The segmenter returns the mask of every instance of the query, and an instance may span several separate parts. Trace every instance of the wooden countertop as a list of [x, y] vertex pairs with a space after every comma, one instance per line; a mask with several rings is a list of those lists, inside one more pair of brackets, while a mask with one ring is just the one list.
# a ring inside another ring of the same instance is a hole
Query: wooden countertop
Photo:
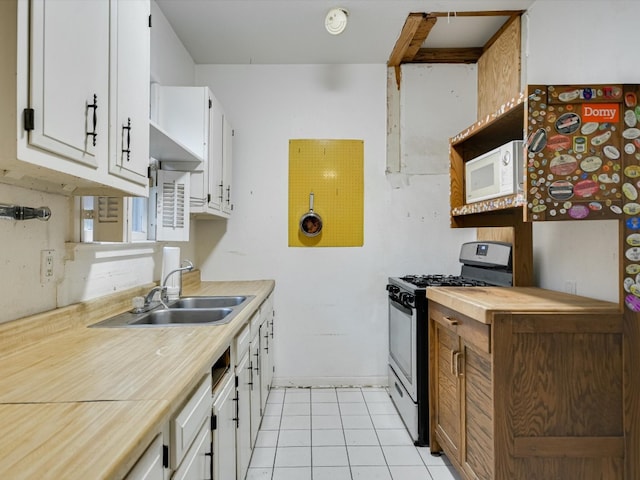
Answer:
[[497, 312], [531, 313], [538, 312], [547, 312], [570, 313], [591, 312], [621, 314], [619, 304], [533, 287], [430, 287], [426, 289], [428, 299], [484, 323], [491, 323], [493, 314]]
[[129, 469], [203, 375], [208, 374], [213, 363], [224, 351], [236, 334], [274, 289], [274, 280], [252, 281], [185, 283], [184, 295], [255, 295], [254, 299], [228, 324], [217, 326], [194, 326], [139, 328], [86, 328], [91, 324], [128, 309], [132, 293], [122, 293], [112, 302], [101, 300], [80, 305], [68, 307], [0, 326], [0, 478], [80, 479], [119, 478]]

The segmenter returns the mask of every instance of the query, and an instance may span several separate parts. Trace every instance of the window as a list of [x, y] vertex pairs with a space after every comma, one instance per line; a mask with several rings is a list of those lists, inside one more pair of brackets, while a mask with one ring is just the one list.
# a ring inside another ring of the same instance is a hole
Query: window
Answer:
[[125, 242], [125, 243], [148, 240], [148, 207], [149, 203], [147, 198], [141, 197], [118, 197], [86, 196], [80, 198], [80, 239], [81, 243], [104, 242]]

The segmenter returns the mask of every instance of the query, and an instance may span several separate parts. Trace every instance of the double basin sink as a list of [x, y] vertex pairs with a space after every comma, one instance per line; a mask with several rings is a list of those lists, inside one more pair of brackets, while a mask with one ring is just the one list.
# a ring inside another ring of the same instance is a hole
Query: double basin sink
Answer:
[[141, 313], [125, 312], [90, 326], [92, 327], [155, 327], [207, 325], [220, 325], [228, 323], [253, 299], [254, 295], [244, 295], [240, 296], [199, 296], [183, 297], [172, 302], [166, 303], [166, 307], [161, 304], [150, 310]]

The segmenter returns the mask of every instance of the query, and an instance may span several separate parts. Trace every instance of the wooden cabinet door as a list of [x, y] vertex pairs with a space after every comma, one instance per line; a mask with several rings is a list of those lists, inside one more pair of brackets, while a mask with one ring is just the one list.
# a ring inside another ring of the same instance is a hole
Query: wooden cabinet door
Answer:
[[434, 404], [435, 422], [434, 429], [439, 442], [446, 450], [448, 455], [453, 455], [456, 459], [460, 459], [461, 437], [461, 398], [460, 394], [461, 384], [458, 374], [459, 357], [461, 353], [460, 346], [460, 339], [458, 335], [434, 321], [434, 330], [435, 338], [433, 343], [436, 347], [434, 372], [436, 377], [434, 379], [436, 390], [433, 400]]
[[131, 0], [123, 1], [111, 0], [111, 54], [110, 62], [111, 102], [109, 172], [142, 185], [148, 185], [147, 171], [149, 163], [149, 87], [150, 65], [150, 35], [148, 21], [150, 10], [149, 0]]
[[250, 420], [251, 414], [250, 401], [252, 376], [249, 367], [249, 350], [247, 350], [241, 358], [236, 367], [236, 376], [238, 380], [237, 391], [238, 415], [236, 435], [237, 461], [237, 480], [244, 480], [248, 468], [251, 455], [251, 433]]
[[226, 379], [221, 382], [221, 386], [214, 392], [213, 413], [215, 417], [215, 424], [212, 441], [213, 445], [213, 480], [233, 480], [236, 476], [236, 424], [235, 377], [229, 374]]
[[462, 406], [463, 410], [462, 423], [463, 447], [461, 453], [461, 462], [469, 477], [484, 480], [490, 480], [494, 478], [494, 471], [493, 467], [494, 453], [492, 379], [492, 363], [490, 355], [479, 351], [463, 341], [462, 347], [463, 357], [461, 361], [462, 366], [461, 377], [463, 384]]
[[108, 152], [109, 70], [109, 0], [31, 0], [30, 47], [30, 106], [34, 111], [34, 128], [29, 133], [29, 144], [59, 155], [62, 159], [52, 158], [48, 168], [81, 176], [82, 170], [68, 166], [67, 159], [92, 168], [97, 168], [100, 163], [105, 164]]

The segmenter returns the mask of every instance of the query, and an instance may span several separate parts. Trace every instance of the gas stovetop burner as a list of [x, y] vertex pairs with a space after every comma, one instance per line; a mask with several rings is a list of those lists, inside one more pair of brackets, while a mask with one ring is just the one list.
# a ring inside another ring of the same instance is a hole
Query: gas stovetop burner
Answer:
[[437, 286], [489, 286], [489, 284], [483, 281], [471, 279], [460, 276], [436, 274], [429, 275], [408, 275], [400, 278], [404, 281], [418, 287]]

